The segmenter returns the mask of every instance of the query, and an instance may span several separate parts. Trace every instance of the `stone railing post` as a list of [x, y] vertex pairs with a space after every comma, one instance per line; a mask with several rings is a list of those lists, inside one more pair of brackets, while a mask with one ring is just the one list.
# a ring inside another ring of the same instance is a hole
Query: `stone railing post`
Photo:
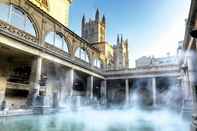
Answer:
[[93, 88], [94, 80], [93, 76], [89, 76], [87, 79], [87, 96], [91, 98], [89, 99], [93, 99]]
[[31, 86], [32, 86], [30, 90], [30, 93], [28, 97], [27, 104], [29, 106], [33, 106], [35, 103], [36, 97], [39, 96], [40, 86], [41, 75], [42, 67], [42, 59], [39, 55], [38, 57], [36, 57], [32, 64], [31, 75]]
[[106, 80], [102, 80], [101, 83], [101, 91], [100, 89], [101, 93], [101, 104], [106, 104], [107, 102], [107, 81]]
[[126, 104], [129, 104], [129, 100], [130, 102], [129, 97], [129, 80], [127, 78], [125, 81], [125, 100]]
[[156, 78], [154, 76], [152, 79], [152, 92], [153, 96], [152, 94], [153, 98], [153, 106], [155, 107], [157, 103], [157, 93], [156, 82]]
[[67, 79], [66, 83], [65, 83], [68, 88], [69, 92], [69, 94], [68, 95], [72, 97], [74, 93], [73, 89], [74, 79], [74, 69], [71, 69], [67, 72], [66, 77], [67, 75]]

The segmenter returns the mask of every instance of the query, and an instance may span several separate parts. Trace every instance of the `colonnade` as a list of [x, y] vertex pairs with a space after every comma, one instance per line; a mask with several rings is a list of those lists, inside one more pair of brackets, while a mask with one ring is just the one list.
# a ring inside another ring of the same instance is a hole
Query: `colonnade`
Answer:
[[[124, 86], [125, 90], [125, 103], [128, 104], [131, 102], [131, 98], [130, 100], [132, 93], [130, 93], [134, 90], [132, 90], [132, 86], [129, 82], [129, 79], [125, 79], [124, 82], [125, 80], [125, 88]], [[151, 80], [151, 86], [152, 92], [153, 102], [153, 106], [156, 106], [157, 102], [157, 90], [156, 77], [152, 77]]]
[[[31, 93], [29, 94], [32, 96], [28, 96], [31, 98], [31, 102], [33, 102], [28, 104], [33, 105], [35, 105], [34, 104], [36, 97], [38, 97], [42, 95], [42, 93], [40, 93], [42, 86], [41, 88], [40, 82], [42, 81], [43, 59], [42, 57], [38, 56], [33, 60], [31, 76], [31, 83], [32, 87], [30, 90]], [[73, 96], [75, 95], [74, 91], [75, 92], [73, 88], [75, 80], [75, 73], [76, 73], [74, 69], [70, 68], [68, 68], [68, 70], [66, 72], [66, 80], [64, 84], [65, 84], [65, 88], [67, 88], [65, 92], [61, 92], [60, 91], [61, 95], [69, 96]], [[91, 75], [89, 75], [85, 74], [87, 75], [86, 82], [86, 96], [93, 100], [94, 96], [94, 80], [97, 78]], [[100, 92], [102, 99], [106, 98], [107, 93], [106, 85], [107, 87], [106, 80], [101, 79], [100, 86]], [[46, 83], [46, 89], [47, 87], [47, 81]], [[46, 93], [43, 94], [47, 95]], [[106, 101], [105, 99], [104, 101]]]

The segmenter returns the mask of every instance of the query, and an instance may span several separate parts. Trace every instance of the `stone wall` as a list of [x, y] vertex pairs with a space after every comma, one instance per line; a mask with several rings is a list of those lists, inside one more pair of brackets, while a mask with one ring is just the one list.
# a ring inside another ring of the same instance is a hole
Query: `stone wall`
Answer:
[[4, 96], [7, 84], [8, 69], [7, 64], [3, 63], [5, 64], [1, 63], [0, 64], [0, 104], [3, 100], [5, 95]]
[[6, 97], [6, 106], [10, 109], [19, 109], [26, 104], [27, 98], [25, 97]]

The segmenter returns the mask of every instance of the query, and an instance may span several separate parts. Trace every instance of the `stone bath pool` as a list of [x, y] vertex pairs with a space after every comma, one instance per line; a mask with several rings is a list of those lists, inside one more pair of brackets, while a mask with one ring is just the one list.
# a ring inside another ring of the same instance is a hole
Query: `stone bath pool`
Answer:
[[0, 131], [189, 131], [190, 126], [189, 122], [181, 118], [181, 116], [174, 112], [165, 109], [161, 110], [153, 111], [146, 111], [138, 109], [116, 110], [96, 110], [88, 108], [82, 110], [73, 112], [71, 111], [66, 111], [62, 113], [47, 115], [40, 115], [28, 116], [14, 117], [0, 118]]

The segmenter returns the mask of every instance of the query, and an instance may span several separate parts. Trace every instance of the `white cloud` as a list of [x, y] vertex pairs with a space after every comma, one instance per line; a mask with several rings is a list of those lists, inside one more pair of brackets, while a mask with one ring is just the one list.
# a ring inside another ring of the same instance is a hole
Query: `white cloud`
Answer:
[[[176, 55], [176, 50], [178, 46], [178, 42], [184, 39], [185, 25], [185, 21], [183, 20], [187, 17], [187, 13], [186, 11], [184, 12], [180, 12], [180, 14], [175, 16], [178, 16], [173, 18], [175, 19], [170, 23], [168, 23], [168, 25], [165, 25], [165, 21], [164, 23], [165, 29], [160, 31], [161, 33], [154, 36], [151, 41], [147, 41], [151, 46], [148, 48], [143, 48], [143, 51], [141, 52], [137, 52], [137, 54], [130, 54], [130, 65], [131, 67], [135, 67], [135, 59], [137, 59], [142, 56], [150, 56], [154, 55], [156, 57], [162, 57], [167, 55], [167, 53], [170, 53], [172, 55]], [[166, 24], [167, 24], [168, 21], [166, 19]], [[155, 28], [157, 28], [156, 26]], [[151, 42], [153, 43], [150, 43]]]
[[176, 50], [178, 46], [178, 41], [183, 40], [184, 36], [184, 28], [185, 28], [184, 24], [185, 24], [183, 19], [182, 18], [178, 18], [177, 21], [172, 24], [171, 25], [167, 30], [162, 32], [156, 36], [155, 37], [155, 41], [154, 39], [153, 43], [151, 47], [145, 50], [145, 55], [153, 55], [158, 57], [163, 56], [165, 56], [167, 52], [168, 52], [173, 55], [177, 54], [176, 53]]

